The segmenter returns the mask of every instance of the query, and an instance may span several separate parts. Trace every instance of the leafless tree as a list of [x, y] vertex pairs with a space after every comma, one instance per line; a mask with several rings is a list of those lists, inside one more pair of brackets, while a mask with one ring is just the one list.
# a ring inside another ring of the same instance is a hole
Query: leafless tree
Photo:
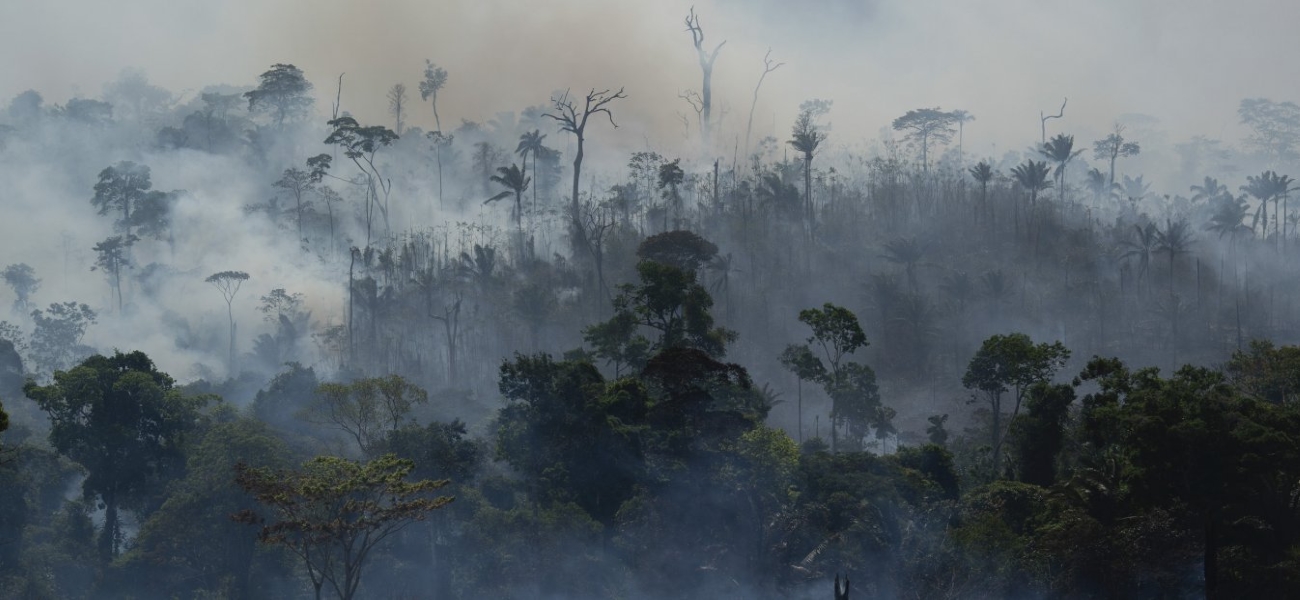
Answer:
[[1058, 119], [1063, 117], [1065, 107], [1068, 102], [1068, 97], [1066, 97], [1063, 102], [1060, 109], [1056, 115], [1046, 115], [1040, 110], [1041, 139], [1041, 143], [1046, 143], [1046, 130], [1045, 128], [1047, 120], [1054, 119]]
[[574, 135], [577, 141], [576, 150], [574, 157], [571, 204], [571, 223], [574, 230], [574, 242], [577, 247], [585, 246], [584, 235], [584, 228], [581, 216], [579, 193], [582, 161], [584, 157], [584, 146], [586, 129], [590, 116], [604, 113], [613, 127], [618, 128], [607, 105], [615, 100], [626, 97], [623, 87], [616, 91], [592, 89], [581, 103], [571, 98], [568, 91], [557, 98], [552, 99], [554, 112], [542, 115], [555, 120], [560, 124], [560, 129]]
[[407, 98], [407, 89], [405, 85], [401, 83], [396, 83], [388, 90], [387, 97], [389, 104], [389, 111], [395, 120], [394, 132], [400, 136], [404, 128], [404, 121], [403, 116]]
[[703, 44], [705, 37], [699, 18], [692, 7], [685, 21], [687, 31], [691, 33], [694, 47], [695, 47], [702, 72], [701, 115], [701, 128], [704, 145], [709, 148], [711, 141], [711, 120], [712, 97], [711, 79], [715, 61], [721, 48], [726, 43], [725, 39], [721, 42], [710, 52], [705, 50]]
[[785, 64], [782, 62], [777, 62], [770, 58], [771, 51], [770, 47], [764, 57], [764, 70], [757, 83], [754, 91], [747, 125], [745, 143], [746, 152], [749, 153], [754, 112], [756, 108], [759, 91], [766, 76]]

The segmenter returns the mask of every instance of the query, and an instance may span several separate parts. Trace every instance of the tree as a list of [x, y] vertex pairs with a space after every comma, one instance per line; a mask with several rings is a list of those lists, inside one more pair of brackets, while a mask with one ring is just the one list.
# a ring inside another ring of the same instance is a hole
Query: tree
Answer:
[[131, 246], [140, 239], [133, 235], [119, 235], [110, 237], [95, 245], [93, 249], [97, 253], [96, 263], [91, 270], [101, 269], [107, 275], [115, 293], [119, 312], [123, 310], [123, 296], [121, 286], [122, 270], [133, 267], [129, 252]]
[[35, 270], [30, 266], [24, 263], [10, 264], [0, 273], [0, 277], [10, 286], [15, 295], [13, 310], [26, 313], [30, 308], [30, 298], [40, 287], [41, 280], [35, 277]]
[[422, 101], [430, 101], [435, 119], [436, 127], [435, 132], [441, 132], [440, 119], [437, 110], [437, 95], [446, 85], [448, 78], [447, 71], [426, 59], [426, 67], [423, 80], [419, 83], [419, 89]]
[[[303, 222], [304, 210], [310, 207], [310, 201], [303, 200], [313, 191], [324, 176], [328, 168], [330, 160], [330, 155], [319, 155], [308, 160], [308, 169], [290, 168], [284, 171], [281, 178], [274, 183], [274, 187], [284, 191], [292, 196], [295, 202], [295, 210], [297, 229], [297, 238], [300, 244], [304, 243], [305, 239], [303, 235]], [[322, 156], [326, 159], [322, 161]]]
[[988, 184], [992, 181], [995, 176], [995, 172], [990, 164], [986, 161], [982, 161], [968, 170], [974, 180], [981, 185], [981, 207], [987, 207], [987, 194]]
[[299, 558], [306, 568], [318, 600], [327, 582], [339, 599], [350, 600], [356, 596], [366, 562], [375, 548], [394, 534], [451, 502], [454, 498], [431, 495], [450, 482], [446, 480], [405, 481], [416, 465], [411, 461], [386, 454], [364, 464], [332, 456], [319, 456], [303, 464], [301, 470], [289, 471], [252, 467], [241, 462], [235, 466], [237, 484], [273, 513], [269, 521], [252, 510], [245, 510], [233, 516], [238, 522], [260, 525], [259, 539], [263, 544], [284, 546]]
[[803, 155], [804, 187], [804, 205], [805, 239], [811, 242], [814, 223], [814, 217], [811, 180], [811, 165], [813, 157], [819, 147], [827, 138], [827, 134], [821, 131], [814, 121], [814, 114], [812, 110], [806, 109], [801, 111], [792, 129], [792, 138], [786, 142]]
[[1065, 108], [1068, 101], [1068, 97], [1064, 99], [1060, 109], [1056, 115], [1048, 115], [1040, 111], [1041, 138], [1040, 143], [1046, 143], [1047, 139], [1045, 126], [1047, 121], [1051, 119], [1058, 119], [1063, 117]]
[[[1052, 184], [1048, 179], [1049, 168], [1046, 162], [1036, 162], [1030, 159], [1023, 163], [1013, 168], [1012, 175], [1021, 188], [1029, 192], [1031, 211], [1036, 205], [1036, 200], [1039, 192], [1050, 188]], [[1017, 213], [1017, 235], [1018, 233], [1019, 220]]]
[[1136, 142], [1127, 141], [1123, 135], [1124, 127], [1116, 122], [1114, 131], [1105, 138], [1094, 142], [1094, 150], [1093, 155], [1095, 160], [1109, 160], [1109, 173], [1107, 181], [1107, 190], [1115, 186], [1115, 165], [1117, 158], [1135, 156], [1140, 153], [1140, 145]]
[[[532, 154], [534, 178], [538, 172], [538, 166], [537, 162], [539, 154], [548, 149], [543, 144], [544, 139], [548, 136], [540, 133], [540, 130], [536, 129], [522, 134], [515, 151], [521, 158], [522, 167], [526, 169], [528, 155]], [[533, 185], [533, 210], [537, 211], [537, 189], [539, 186]]]
[[277, 63], [259, 76], [259, 84], [257, 88], [244, 94], [250, 111], [260, 111], [270, 113], [278, 129], [283, 129], [286, 121], [302, 119], [308, 116], [313, 100], [309, 94], [313, 86], [305, 77], [302, 71], [293, 65]]
[[[672, 212], [675, 217], [674, 226], [681, 227], [682, 198], [679, 189], [685, 178], [685, 174], [680, 165], [680, 159], [674, 159], [673, 161], [661, 163], [658, 170], [658, 188], [666, 201], [672, 208]], [[666, 233], [669, 227], [668, 218], [669, 212], [665, 207], [663, 221], [663, 228]]]
[[1144, 278], [1149, 268], [1151, 256], [1155, 253], [1158, 245], [1158, 229], [1154, 223], [1148, 223], [1144, 225], [1134, 225], [1134, 238], [1122, 242], [1123, 251], [1120, 256], [1121, 259], [1138, 258], [1138, 275], [1139, 281]]
[[492, 175], [490, 180], [503, 186], [505, 190], [485, 200], [484, 205], [513, 195], [515, 200], [514, 215], [516, 222], [519, 239], [519, 251], [523, 254], [522, 203], [522, 195], [528, 188], [533, 178], [524, 175], [524, 171], [516, 163], [508, 167], [497, 167], [497, 175]]
[[1065, 202], [1065, 170], [1069, 162], [1083, 152], [1082, 148], [1076, 152], [1073, 148], [1074, 139], [1072, 135], [1059, 134], [1041, 147], [1040, 153], [1057, 164], [1054, 174], [1056, 184], [1059, 190], [1061, 203]]
[[[392, 144], [398, 137], [396, 133], [382, 126], [362, 126], [352, 117], [346, 116], [330, 120], [327, 124], [334, 129], [323, 143], [337, 145], [343, 149], [346, 157], [350, 159], [365, 176], [367, 184], [367, 201], [365, 210], [366, 228], [366, 247], [370, 245], [374, 210], [378, 208], [384, 221], [386, 235], [391, 235], [388, 200], [392, 187], [391, 181], [383, 176], [375, 162], [375, 156], [379, 150]], [[383, 199], [379, 198], [382, 191]]]
[[128, 161], [122, 161], [101, 171], [98, 182], [94, 187], [95, 194], [90, 203], [99, 209], [99, 215], [106, 215], [110, 210], [121, 211], [122, 217], [114, 226], [127, 235], [131, 234], [132, 219], [132, 209], [143, 200], [152, 186], [149, 167]]
[[649, 236], [638, 245], [636, 254], [639, 259], [645, 261], [652, 261], [675, 267], [689, 273], [695, 273], [717, 255], [718, 249], [715, 244], [693, 232], [684, 230], [665, 232]]
[[51, 303], [46, 310], [34, 310], [31, 314], [34, 324], [33, 333], [31, 337], [31, 356], [38, 371], [46, 375], [68, 368], [78, 359], [94, 352], [81, 344], [82, 339], [88, 327], [96, 322], [96, 313], [87, 305], [74, 302]]
[[923, 169], [928, 171], [928, 148], [931, 143], [948, 143], [955, 132], [952, 125], [959, 122], [954, 113], [944, 112], [939, 107], [910, 110], [893, 121], [892, 128], [897, 131], [906, 131], [904, 138], [920, 146]]
[[959, 149], [959, 164], [964, 165], [964, 153], [963, 149], [964, 139], [964, 123], [975, 121], [975, 116], [967, 111], [963, 110], [955, 110], [950, 113], [958, 127]]
[[[698, 283], [696, 273], [653, 260], [644, 260], [636, 265], [641, 285], [625, 284], [618, 286], [618, 294], [613, 300], [614, 315], [607, 321], [589, 326], [583, 331], [584, 339], [593, 349], [594, 354], [615, 365], [616, 373], [624, 364], [640, 369], [653, 355], [670, 348], [693, 348], [717, 359], [725, 355], [726, 345], [735, 339], [736, 333], [723, 327], [715, 327], [710, 310], [714, 302], [705, 288]], [[641, 329], [648, 329], [658, 333], [657, 339], [652, 339], [642, 334]]]
[[797, 380], [797, 395], [798, 443], [803, 444], [804, 428], [802, 418], [803, 414], [802, 407], [803, 402], [802, 385], [803, 381], [821, 381], [826, 375], [824, 366], [821, 362], [806, 344], [789, 344], [780, 356], [780, 361], [783, 366], [794, 374]]
[[389, 90], [387, 94], [388, 106], [389, 113], [394, 117], [394, 131], [397, 136], [401, 136], [404, 126], [404, 111], [407, 99], [406, 86], [401, 83], [395, 83]]
[[722, 41], [710, 52], [706, 50], [703, 45], [705, 34], [692, 6], [684, 22], [688, 31], [692, 36], [693, 45], [696, 50], [699, 64], [702, 71], [702, 94], [700, 100], [701, 127], [704, 145], [706, 149], [711, 147], [711, 121], [712, 91], [711, 80], [714, 64], [721, 48], [727, 41]]
[[235, 374], [235, 344], [236, 326], [233, 317], [233, 300], [243, 282], [251, 278], [246, 272], [238, 271], [222, 271], [211, 275], [204, 280], [219, 290], [228, 307], [229, 331], [229, 356], [228, 361], [229, 373], [232, 378]]
[[357, 379], [350, 383], [323, 383], [316, 388], [313, 402], [304, 415], [307, 420], [339, 429], [355, 442], [359, 451], [369, 456], [391, 433], [408, 424], [410, 413], [414, 407], [428, 402], [427, 392], [398, 375], [389, 375], [384, 377]]
[[575, 100], [570, 99], [568, 90], [558, 97], [552, 98], [554, 112], [546, 113], [542, 116], [558, 121], [561, 130], [574, 134], [577, 142], [574, 158], [570, 218], [573, 231], [575, 246], [581, 247], [584, 235], [580, 211], [579, 188], [582, 162], [584, 157], [584, 147], [586, 128], [590, 116], [604, 113], [613, 127], [617, 126], [607, 105], [617, 99], [626, 98], [622, 87], [614, 93], [608, 89], [599, 91], [592, 89], [586, 96], [580, 108]]
[[1026, 391], [1026, 414], [1010, 425], [1008, 433], [1009, 442], [1016, 465], [1015, 470], [1019, 481], [1048, 488], [1057, 480], [1057, 457], [1067, 440], [1066, 429], [1070, 408], [1076, 397], [1073, 386], [1067, 385], [1053, 385], [1040, 381]]
[[1274, 209], [1275, 233], [1280, 233], [1281, 214], [1276, 209], [1280, 200], [1286, 197], [1290, 190], [1290, 186], [1294, 181], [1288, 176], [1279, 174], [1271, 170], [1264, 172], [1257, 176], [1247, 176], [1247, 184], [1239, 188], [1261, 202], [1255, 214], [1252, 224], [1252, 229], [1257, 225], [1261, 225], [1261, 237], [1268, 238], [1268, 218], [1267, 205], [1270, 200], [1274, 201]]
[[1166, 226], [1163, 230], [1156, 229], [1156, 252], [1168, 255], [1169, 263], [1169, 287], [1170, 297], [1174, 296], [1175, 262], [1177, 256], [1190, 252], [1190, 247], [1194, 240], [1189, 224], [1184, 220], [1177, 221], [1167, 221]]
[[766, 76], [785, 64], [782, 62], [777, 62], [770, 58], [771, 49], [769, 48], [763, 59], [764, 65], [764, 70], [759, 79], [755, 87], [747, 124], [745, 143], [745, 151], [749, 153], [750, 147], [750, 139], [754, 112], [757, 104], [759, 91]]
[[812, 335], [805, 340], [805, 345], [792, 345], [787, 347], [782, 359], [788, 359], [798, 375], [815, 376], [832, 401], [831, 418], [831, 452], [838, 451], [838, 426], [847, 426], [855, 448], [872, 428], [881, 439], [893, 430], [890, 422], [894, 412], [881, 404], [874, 371], [866, 364], [846, 362], [845, 357], [868, 345], [867, 339], [855, 315], [847, 309], [826, 302], [822, 308], [801, 310], [797, 319], [812, 328]]
[[1013, 403], [1011, 413], [1007, 420], [1008, 426], [1014, 423], [1027, 390], [1034, 384], [1049, 381], [1057, 370], [1063, 367], [1070, 353], [1060, 342], [1036, 344], [1026, 335], [1019, 332], [1006, 335], [995, 335], [985, 340], [972, 359], [961, 381], [965, 388], [981, 394], [990, 411], [992, 420], [990, 434], [994, 478], [999, 477], [1002, 469], [1002, 447], [1005, 435], [1002, 421], [1004, 414], [1003, 395], [1010, 392]]
[[56, 371], [51, 385], [41, 386], [29, 381], [23, 389], [51, 419], [50, 444], [60, 453], [86, 467], [88, 474], [81, 486], [87, 499], [98, 498], [105, 508], [104, 523], [99, 540], [100, 558], [106, 563], [118, 555], [123, 539], [119, 515], [119, 508], [143, 508], [147, 497], [162, 487], [161, 483], [178, 471], [183, 463], [182, 444], [185, 434], [197, 425], [198, 410], [206, 400], [202, 397], [186, 398], [175, 388], [172, 378], [158, 370], [145, 354], [137, 351], [127, 354], [116, 352], [110, 357], [94, 355], [69, 371]]
[[1251, 131], [1248, 143], [1275, 163], [1290, 161], [1300, 157], [1300, 106], [1292, 102], [1276, 102], [1262, 98], [1242, 99], [1238, 111], [1242, 124], [1247, 126]]

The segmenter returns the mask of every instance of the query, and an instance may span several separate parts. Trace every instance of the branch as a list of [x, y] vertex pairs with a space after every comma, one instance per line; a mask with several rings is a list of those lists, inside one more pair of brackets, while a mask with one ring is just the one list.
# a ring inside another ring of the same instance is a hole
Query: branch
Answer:
[[1044, 116], [1040, 110], [1040, 114], [1041, 120], [1045, 123], [1046, 120], [1056, 118], [1062, 118], [1064, 110], [1068, 101], [1068, 97], [1066, 97], [1063, 102], [1059, 111], [1057, 115], [1048, 115]]
[[763, 60], [765, 66], [763, 75], [760, 79], [760, 86], [762, 78], [766, 76], [765, 75], [774, 71], [785, 64], [784, 62], [776, 62], [770, 59], [771, 49], [770, 47], [767, 51]]

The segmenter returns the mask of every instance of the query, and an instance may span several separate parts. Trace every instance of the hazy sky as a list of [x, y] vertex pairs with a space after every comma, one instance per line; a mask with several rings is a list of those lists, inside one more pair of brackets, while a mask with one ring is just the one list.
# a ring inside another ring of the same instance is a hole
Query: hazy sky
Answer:
[[[1037, 137], [1039, 110], [1055, 111], [1064, 96], [1071, 98], [1066, 119], [1049, 125], [1065, 131], [1097, 132], [1123, 113], [1156, 114], [1174, 141], [1198, 134], [1234, 139], [1240, 135], [1234, 110], [1243, 96], [1300, 101], [1300, 61], [1295, 60], [1300, 3], [1293, 0], [1006, 0], [982, 2], [926, 0], [797, 2], [790, 0], [715, 0], [695, 2], [711, 43], [727, 39], [715, 71], [715, 111], [723, 110], [724, 137], [740, 136], [766, 47], [787, 64], [768, 78], [755, 120], [756, 133], [786, 132], [800, 101], [812, 97], [832, 99], [835, 142], [870, 137], [907, 109], [925, 106], [968, 109], [978, 120], [967, 128], [968, 145], [1020, 148]], [[347, 72], [342, 104], [363, 120], [384, 121], [384, 89], [401, 80], [414, 92], [426, 57], [446, 67], [452, 77], [439, 105], [444, 120], [491, 118], [492, 113], [544, 102], [555, 89], [626, 86], [629, 97], [619, 111], [622, 136], [662, 143], [681, 139], [680, 114], [690, 110], [677, 96], [683, 89], [699, 89], [699, 69], [681, 20], [691, 3], [683, 0], [549, 0], [542, 2], [491, 0], [138, 0], [128, 1], [10, 0], [0, 6], [0, 100], [33, 87], [57, 104], [74, 95], [94, 96], [126, 66], [141, 67], [155, 84], [192, 93], [208, 83], [251, 84], [272, 62], [293, 62], [317, 85], [318, 109], [327, 111], [337, 74]], [[427, 108], [417, 106], [409, 122], [427, 127], [433, 119]]]

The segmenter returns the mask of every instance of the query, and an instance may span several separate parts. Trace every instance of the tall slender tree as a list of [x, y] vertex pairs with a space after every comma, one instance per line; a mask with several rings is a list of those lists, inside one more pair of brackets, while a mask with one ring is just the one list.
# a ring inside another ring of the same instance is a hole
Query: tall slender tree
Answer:
[[617, 126], [607, 105], [618, 99], [627, 98], [622, 87], [616, 91], [591, 89], [581, 103], [571, 98], [567, 90], [561, 95], [552, 99], [553, 111], [542, 116], [558, 121], [561, 130], [571, 133], [576, 139], [576, 150], [573, 164], [572, 195], [570, 199], [570, 218], [574, 237], [575, 247], [580, 248], [585, 246], [579, 194], [582, 162], [584, 158], [584, 145], [587, 125], [591, 116], [604, 113], [613, 127]]
[[726, 40], [721, 41], [711, 52], [704, 48], [705, 33], [700, 23], [699, 17], [692, 6], [684, 21], [688, 31], [692, 36], [692, 40], [702, 72], [702, 90], [699, 105], [703, 142], [706, 149], [711, 148], [712, 124], [711, 120], [712, 98], [712, 75], [715, 61], [721, 48], [725, 44]]
[[213, 274], [206, 278], [205, 282], [209, 283], [218, 289], [227, 305], [228, 309], [229, 333], [229, 350], [228, 363], [230, 376], [234, 378], [236, 365], [235, 356], [235, 346], [236, 326], [233, 316], [233, 299], [238, 292], [243, 282], [251, 278], [248, 273], [240, 271], [222, 271]]

